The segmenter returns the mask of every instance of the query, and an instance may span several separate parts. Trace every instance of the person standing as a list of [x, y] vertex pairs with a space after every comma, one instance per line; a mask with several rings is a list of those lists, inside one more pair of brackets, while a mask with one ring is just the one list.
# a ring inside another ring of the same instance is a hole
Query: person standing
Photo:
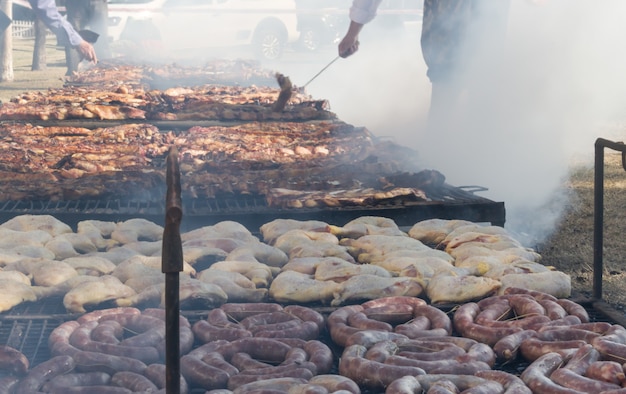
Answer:
[[[422, 54], [427, 67], [427, 74], [432, 86], [430, 102], [429, 120], [444, 118], [459, 105], [464, 95], [469, 90], [471, 79], [469, 75], [479, 67], [488, 67], [494, 63], [495, 56], [504, 48], [510, 0], [424, 0], [421, 39]], [[365, 25], [374, 19], [382, 0], [354, 0], [350, 9], [350, 24], [347, 32], [338, 47], [339, 56], [347, 58], [359, 50], [359, 34]]]
[[59, 42], [76, 51], [80, 58], [93, 63], [97, 63], [97, 57], [95, 49], [90, 43], [83, 39], [73, 26], [61, 15], [56, 5], [55, 0], [28, 0], [36, 16], [56, 35]]
[[[67, 19], [74, 29], [79, 31], [88, 28], [99, 34], [102, 38], [95, 43], [94, 47], [99, 58], [110, 58], [110, 51], [107, 38], [108, 9], [106, 0], [65, 0], [67, 15]], [[66, 48], [66, 61], [68, 69], [68, 75], [78, 70], [78, 65], [81, 60], [71, 48]]]

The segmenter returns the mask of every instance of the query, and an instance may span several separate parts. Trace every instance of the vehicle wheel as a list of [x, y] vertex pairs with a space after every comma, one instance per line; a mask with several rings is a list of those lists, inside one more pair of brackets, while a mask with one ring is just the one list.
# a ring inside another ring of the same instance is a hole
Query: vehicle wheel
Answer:
[[315, 29], [311, 28], [307, 28], [302, 31], [300, 37], [300, 45], [305, 51], [312, 52], [319, 50], [322, 44], [322, 39], [319, 33]]
[[285, 44], [285, 40], [280, 31], [268, 28], [264, 28], [256, 32], [253, 42], [254, 48], [257, 55], [259, 57], [266, 60], [275, 60], [281, 57], [283, 53]]

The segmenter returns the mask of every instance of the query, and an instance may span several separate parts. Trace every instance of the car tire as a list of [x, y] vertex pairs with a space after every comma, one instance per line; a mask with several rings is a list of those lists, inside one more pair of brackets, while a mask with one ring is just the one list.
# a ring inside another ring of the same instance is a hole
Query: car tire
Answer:
[[253, 40], [253, 44], [256, 56], [264, 60], [274, 60], [278, 59], [282, 56], [286, 44], [286, 40], [283, 33], [278, 29], [267, 27], [256, 30]]

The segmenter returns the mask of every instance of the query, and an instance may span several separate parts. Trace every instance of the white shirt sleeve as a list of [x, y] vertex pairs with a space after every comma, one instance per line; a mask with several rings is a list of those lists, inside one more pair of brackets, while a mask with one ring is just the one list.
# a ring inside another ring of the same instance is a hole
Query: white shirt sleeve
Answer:
[[375, 18], [377, 10], [382, 1], [383, 0], [353, 0], [353, 3], [350, 9], [350, 19], [354, 22], [362, 24], [366, 24]]

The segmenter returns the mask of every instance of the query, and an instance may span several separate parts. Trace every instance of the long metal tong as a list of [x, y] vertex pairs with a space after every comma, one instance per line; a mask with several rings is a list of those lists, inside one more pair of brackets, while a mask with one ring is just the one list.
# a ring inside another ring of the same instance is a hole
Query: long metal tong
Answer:
[[303, 90], [314, 80], [327, 69], [335, 62], [341, 57], [339, 56], [337, 56], [329, 63], [324, 67], [307, 82], [299, 89]]

